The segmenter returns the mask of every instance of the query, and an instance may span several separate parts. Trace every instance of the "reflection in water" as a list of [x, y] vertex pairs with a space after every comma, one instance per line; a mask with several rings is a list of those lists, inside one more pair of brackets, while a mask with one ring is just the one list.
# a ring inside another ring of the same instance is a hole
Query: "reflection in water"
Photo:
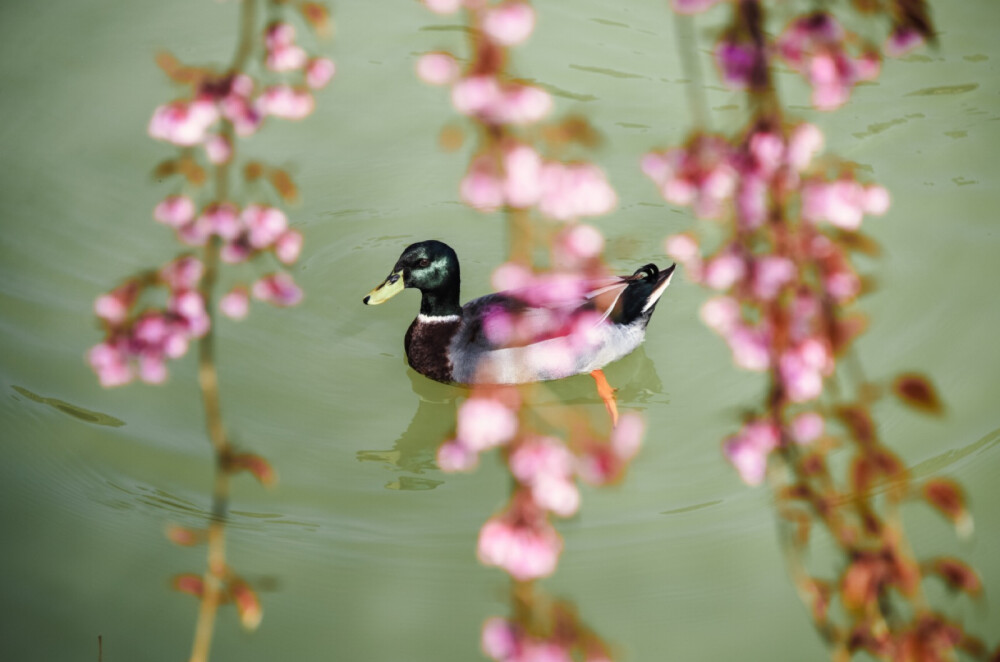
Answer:
[[125, 422], [112, 416], [80, 407], [55, 398], [40, 396], [20, 386], [12, 385], [13, 390], [32, 401], [47, 405], [75, 418], [94, 424], [115, 427], [125, 426]]
[[[407, 428], [388, 450], [362, 450], [357, 453], [357, 460], [380, 462], [396, 471], [404, 471], [416, 474], [438, 470], [435, 458], [436, 448], [454, 429], [457, 398], [467, 393], [466, 389], [439, 383], [424, 377], [411, 369], [407, 369], [406, 374], [418, 399], [417, 409]], [[415, 476], [401, 476], [385, 484], [388, 489], [408, 491], [429, 490], [444, 482]]]

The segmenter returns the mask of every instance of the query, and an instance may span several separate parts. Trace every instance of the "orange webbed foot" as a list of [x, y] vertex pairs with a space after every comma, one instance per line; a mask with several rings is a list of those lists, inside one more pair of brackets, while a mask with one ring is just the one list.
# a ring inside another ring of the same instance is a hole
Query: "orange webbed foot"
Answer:
[[610, 386], [602, 370], [598, 369], [591, 372], [590, 376], [595, 380], [598, 393], [602, 399], [611, 417], [613, 426], [617, 426], [618, 418], [618, 412], [614, 393], [617, 389]]

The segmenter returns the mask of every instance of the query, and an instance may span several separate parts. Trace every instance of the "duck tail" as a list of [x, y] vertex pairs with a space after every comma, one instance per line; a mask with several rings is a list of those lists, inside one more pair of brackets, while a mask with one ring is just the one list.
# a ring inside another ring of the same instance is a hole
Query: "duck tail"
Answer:
[[640, 268], [631, 276], [622, 279], [629, 283], [621, 296], [622, 306], [620, 323], [629, 324], [640, 318], [645, 318], [647, 323], [658, 301], [670, 283], [677, 264], [673, 264], [665, 269], [661, 270], [654, 264], [650, 263]]

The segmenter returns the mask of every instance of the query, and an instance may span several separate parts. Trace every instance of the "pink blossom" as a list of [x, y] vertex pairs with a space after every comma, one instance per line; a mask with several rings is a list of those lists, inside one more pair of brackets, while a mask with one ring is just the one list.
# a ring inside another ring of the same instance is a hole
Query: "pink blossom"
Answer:
[[206, 97], [188, 101], [176, 101], [156, 108], [148, 126], [148, 132], [153, 139], [163, 140], [181, 146], [191, 146], [201, 143], [206, 137], [207, 131], [218, 119], [219, 113], [214, 102]]
[[472, 116], [485, 113], [500, 101], [501, 95], [500, 85], [495, 77], [488, 75], [477, 75], [461, 79], [454, 84], [451, 95], [452, 103], [456, 110], [462, 114]]
[[876, 216], [880, 216], [886, 213], [890, 206], [890, 197], [889, 193], [884, 187], [876, 185], [872, 185], [865, 188], [863, 206], [865, 213]]
[[94, 303], [94, 311], [97, 316], [113, 325], [118, 325], [125, 321], [129, 309], [135, 301], [135, 288], [126, 286], [98, 297]]
[[242, 231], [238, 208], [234, 204], [222, 202], [224, 203], [214, 203], [205, 209], [198, 220], [212, 234], [216, 235], [225, 240], [235, 239]]
[[423, 4], [431, 11], [435, 13], [444, 15], [456, 12], [463, 4], [463, 0], [422, 0]]
[[501, 95], [496, 104], [489, 108], [487, 112], [481, 114], [483, 120], [498, 124], [509, 124], [522, 125], [534, 123], [542, 119], [551, 111], [553, 104], [552, 99], [548, 92], [536, 86], [515, 84], [511, 84], [504, 87]]
[[736, 299], [730, 296], [717, 296], [706, 301], [701, 307], [700, 316], [704, 324], [721, 335], [728, 336], [736, 327], [741, 318], [740, 305]]
[[186, 290], [195, 289], [202, 277], [204, 270], [202, 262], [193, 256], [184, 256], [170, 262], [160, 269], [159, 278], [173, 290]]
[[822, 132], [813, 124], [801, 123], [792, 132], [789, 140], [787, 156], [789, 165], [797, 171], [801, 172], [809, 165], [814, 155], [822, 149], [824, 140]]
[[675, 234], [667, 237], [665, 241], [665, 254], [680, 263], [688, 270], [694, 272], [693, 276], [696, 280], [700, 280], [701, 265], [701, 253], [697, 242], [694, 237], [689, 234]]
[[168, 310], [179, 317], [184, 323], [189, 334], [194, 337], [202, 337], [209, 330], [210, 319], [206, 311], [203, 297], [197, 291], [189, 290], [187, 291], [179, 291], [172, 295], [168, 303]]
[[[813, 181], [806, 183], [802, 190], [802, 217], [813, 222], [824, 220], [840, 228], [847, 230], [856, 230], [860, 227], [866, 207], [869, 203], [865, 188], [853, 179], [843, 178], [831, 182]], [[873, 209], [883, 211], [888, 207], [887, 196], [877, 191], [872, 194], [871, 205]]]
[[531, 495], [536, 504], [540, 507], [562, 517], [572, 516], [579, 509], [580, 501], [580, 495], [578, 489], [570, 479], [551, 476], [546, 475], [538, 478], [531, 485]]
[[721, 0], [671, 0], [671, 5], [675, 12], [682, 14], [693, 14], [703, 12], [719, 2]]
[[750, 371], [763, 372], [771, 366], [771, 358], [770, 351], [771, 347], [770, 332], [763, 324], [755, 327], [738, 324], [725, 336], [732, 353], [734, 363], [739, 367]]
[[281, 84], [267, 87], [258, 100], [260, 111], [264, 114], [292, 120], [302, 119], [310, 114], [316, 105], [314, 99], [310, 91], [296, 89], [286, 84]]
[[295, 44], [278, 46], [273, 48], [268, 51], [265, 62], [265, 66], [272, 71], [281, 72], [295, 71], [303, 68], [306, 64], [308, 59], [308, 55], [304, 49]]
[[529, 581], [549, 575], [555, 570], [562, 547], [562, 541], [550, 524], [544, 520], [514, 523], [500, 518], [492, 518], [481, 528], [477, 548], [479, 560], [486, 565], [501, 567], [516, 580]]
[[279, 235], [274, 244], [275, 254], [282, 263], [287, 264], [293, 264], [298, 258], [301, 252], [303, 241], [303, 237], [301, 233], [295, 230], [287, 230]]
[[703, 278], [707, 286], [720, 291], [727, 290], [743, 279], [746, 272], [746, 260], [734, 249], [729, 249], [708, 260], [705, 264]]
[[265, 45], [268, 50], [276, 49], [289, 46], [294, 43], [295, 35], [295, 27], [289, 23], [281, 21], [275, 21], [268, 25], [265, 31]]
[[568, 266], [574, 266], [581, 262], [597, 258], [603, 249], [605, 240], [601, 232], [591, 225], [578, 224], [573, 226], [559, 236], [554, 248], [564, 263]]
[[416, 67], [418, 78], [431, 85], [444, 85], [452, 83], [458, 77], [460, 72], [458, 64], [451, 54], [443, 52], [434, 52], [423, 55], [418, 59]]
[[824, 429], [824, 420], [822, 416], [814, 412], [809, 412], [798, 415], [791, 421], [791, 436], [796, 443], [801, 444], [807, 444], [819, 438]]
[[508, 46], [516, 45], [526, 40], [533, 30], [535, 23], [535, 12], [527, 3], [515, 1], [507, 1], [496, 6], [487, 11], [482, 20], [482, 29], [490, 38], [501, 45]]
[[645, 423], [642, 417], [634, 412], [626, 412], [619, 420], [611, 435], [611, 447], [616, 456], [626, 462], [630, 460], [638, 453], [645, 430]]
[[177, 236], [180, 241], [190, 246], [201, 246], [205, 245], [212, 234], [212, 229], [208, 224], [203, 216], [199, 216], [192, 222], [177, 228]]
[[461, 472], [467, 472], [475, 469], [478, 464], [478, 452], [470, 448], [458, 440], [451, 440], [442, 444], [438, 449], [436, 458], [439, 468], [446, 473]]
[[759, 485], [763, 480], [766, 472], [767, 456], [778, 445], [779, 437], [778, 430], [770, 423], [762, 421], [756, 421], [745, 424], [738, 434], [727, 439], [724, 443], [723, 450], [727, 458], [734, 466], [744, 482], [752, 486]]
[[823, 386], [823, 376], [831, 373], [833, 369], [833, 359], [825, 343], [815, 338], [808, 338], [783, 354], [779, 363], [779, 373], [787, 395], [792, 402], [802, 402], [816, 398], [821, 394]]
[[307, 63], [306, 70], [306, 81], [308, 86], [313, 89], [320, 89], [326, 86], [336, 74], [336, 65], [331, 59], [325, 58], [313, 58]]
[[716, 63], [721, 73], [724, 84], [731, 89], [740, 90], [750, 87], [753, 82], [752, 78], [757, 57], [757, 50], [752, 44], [738, 43], [730, 41], [724, 39], [717, 44], [714, 53]]
[[774, 299], [783, 287], [795, 277], [796, 271], [794, 263], [789, 259], [782, 256], [768, 255], [757, 259], [754, 263], [752, 288], [755, 296], [760, 299], [766, 301]]
[[102, 386], [107, 388], [127, 384], [134, 378], [134, 374], [122, 349], [117, 343], [104, 342], [93, 347], [88, 354], [88, 361], [97, 375]]
[[172, 334], [176, 332], [175, 325], [160, 313], [146, 313], [133, 325], [131, 332], [131, 339], [145, 348], [160, 348]]
[[919, 47], [924, 43], [924, 37], [920, 32], [909, 26], [897, 26], [892, 32], [886, 41], [883, 49], [888, 56], [893, 57], [900, 57], [909, 53]]
[[536, 437], [519, 444], [510, 455], [508, 461], [513, 475], [524, 484], [529, 484], [542, 477], [552, 477], [565, 478], [571, 474], [572, 466], [572, 455], [562, 442], [550, 437]]
[[194, 218], [195, 208], [193, 201], [189, 197], [182, 195], [173, 195], [168, 197], [155, 206], [153, 214], [155, 220], [175, 228], [178, 228], [188, 223]]
[[481, 641], [482, 651], [488, 656], [499, 662], [505, 662], [509, 660], [513, 660], [521, 647], [520, 643], [521, 633], [517, 626], [505, 619], [498, 617], [491, 617], [484, 622], [482, 630]]
[[244, 209], [241, 215], [242, 222], [249, 232], [248, 241], [251, 247], [261, 249], [271, 245], [286, 231], [288, 223], [286, 215], [279, 209], [265, 205], [251, 204]]
[[845, 303], [855, 298], [859, 293], [861, 289], [861, 283], [859, 278], [852, 272], [846, 269], [833, 271], [825, 275], [824, 282], [824, 286], [828, 294], [840, 303]]
[[768, 183], [763, 177], [753, 173], [745, 173], [740, 182], [735, 201], [740, 225], [744, 228], [752, 230], [758, 228], [766, 221], [768, 212], [768, 198], [769, 188]]
[[242, 320], [247, 316], [249, 309], [249, 294], [247, 288], [243, 286], [237, 286], [220, 298], [218, 305], [221, 312], [228, 317], [235, 320]]
[[138, 360], [139, 366], [139, 377], [143, 382], [151, 384], [159, 384], [165, 381], [167, 377], [167, 371], [164, 357], [161, 353], [155, 352], [145, 352], [140, 355]]
[[222, 245], [220, 251], [220, 257], [222, 261], [228, 264], [234, 264], [246, 261], [252, 255], [253, 251], [246, 239], [246, 234], [244, 233], [232, 241], [227, 242]]
[[540, 155], [532, 148], [521, 143], [517, 143], [503, 151], [504, 180], [502, 184], [503, 194], [510, 207], [523, 208], [529, 207], [537, 203], [542, 194], [541, 173], [542, 161]]
[[505, 443], [512, 439], [517, 429], [517, 418], [511, 410], [496, 399], [490, 398], [474, 397], [465, 401], [458, 410], [456, 438], [469, 449], [480, 452]]
[[503, 183], [497, 172], [495, 160], [487, 154], [476, 157], [470, 162], [469, 169], [460, 184], [460, 196], [463, 202], [481, 211], [494, 211], [504, 204], [504, 198]]
[[654, 181], [667, 201], [680, 205], [693, 205], [695, 214], [700, 218], [719, 218], [725, 210], [724, 204], [735, 191], [738, 178], [737, 172], [732, 164], [733, 157], [732, 149], [726, 140], [718, 136], [701, 135], [691, 141], [687, 148], [674, 148], [661, 153], [647, 154], [642, 161], [642, 170]]
[[753, 159], [756, 172], [766, 177], [770, 177], [783, 165], [785, 158], [785, 146], [784, 139], [778, 134], [767, 131], [756, 131], [751, 135], [748, 145], [748, 150]]
[[281, 307], [293, 306], [299, 303], [303, 297], [302, 289], [294, 282], [291, 276], [285, 273], [274, 273], [263, 276], [252, 285], [252, 295], [259, 300]]
[[521, 289], [529, 286], [534, 281], [534, 276], [530, 269], [521, 264], [513, 262], [508, 262], [500, 265], [493, 273], [491, 279], [491, 284], [496, 291], [501, 291]]
[[206, 156], [210, 162], [216, 165], [221, 165], [229, 162], [232, 156], [232, 146], [228, 138], [222, 135], [213, 135], [207, 139], [204, 145]]
[[550, 218], [565, 221], [585, 216], [595, 216], [607, 213], [617, 204], [617, 195], [606, 179], [604, 174], [597, 166], [587, 163], [564, 164], [556, 162], [548, 162], [542, 167], [541, 176], [542, 197], [539, 203], [539, 211]]
[[839, 23], [829, 14], [818, 12], [794, 21], [782, 34], [777, 41], [779, 53], [791, 67], [804, 75], [813, 87], [812, 102], [818, 109], [829, 110], [837, 108], [846, 101], [853, 86], [859, 81], [872, 79], [877, 76], [879, 69], [878, 54], [866, 53], [857, 58], [850, 57], [844, 49], [845, 35]]

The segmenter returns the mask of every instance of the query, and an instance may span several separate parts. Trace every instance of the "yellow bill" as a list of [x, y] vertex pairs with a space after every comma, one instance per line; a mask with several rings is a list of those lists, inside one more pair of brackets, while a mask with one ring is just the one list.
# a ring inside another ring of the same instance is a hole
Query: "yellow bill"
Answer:
[[391, 274], [382, 284], [372, 290], [363, 300], [366, 305], [377, 305], [382, 303], [393, 297], [404, 289], [405, 285], [402, 275], [402, 271]]

